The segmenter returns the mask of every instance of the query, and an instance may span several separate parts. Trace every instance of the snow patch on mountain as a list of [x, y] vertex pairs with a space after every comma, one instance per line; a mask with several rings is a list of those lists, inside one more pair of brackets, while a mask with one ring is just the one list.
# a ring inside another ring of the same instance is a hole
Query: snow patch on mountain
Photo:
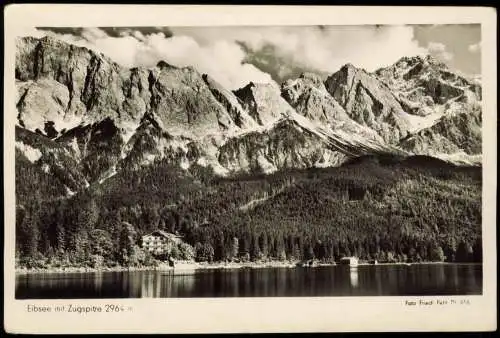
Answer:
[[139, 125], [140, 124], [136, 121], [131, 120], [133, 121], [122, 121], [119, 125], [122, 131], [121, 136], [124, 144], [127, 144], [128, 142], [134, 134]]
[[118, 173], [116, 165], [113, 165], [103, 176], [99, 181], [99, 184], [105, 183], [104, 182]]
[[20, 150], [23, 154], [30, 162], [34, 163], [42, 157], [42, 154], [40, 150], [33, 147], [20, 141], [16, 141], [15, 143], [15, 147]]
[[443, 115], [443, 113], [439, 111], [431, 113], [425, 117], [416, 115], [409, 114], [405, 114], [405, 118], [409, 121], [411, 127], [409, 128], [409, 132], [411, 133], [415, 133], [423, 129], [428, 128], [437, 123]]
[[68, 186], [65, 185], [66, 193], [67, 196], [70, 197], [76, 194], [76, 192], [71, 190]]
[[74, 155], [77, 160], [80, 160], [81, 158], [81, 153], [80, 149], [78, 145], [78, 142], [76, 137], [75, 136], [69, 144], [69, 149], [71, 149], [72, 150]]
[[45, 164], [42, 164], [41, 168], [43, 172], [48, 173], [50, 172], [50, 167], [47, 163], [43, 163]]
[[268, 174], [272, 173], [278, 170], [278, 168], [266, 159], [264, 155], [263, 154], [259, 154], [257, 157], [257, 162], [259, 166], [263, 173]]

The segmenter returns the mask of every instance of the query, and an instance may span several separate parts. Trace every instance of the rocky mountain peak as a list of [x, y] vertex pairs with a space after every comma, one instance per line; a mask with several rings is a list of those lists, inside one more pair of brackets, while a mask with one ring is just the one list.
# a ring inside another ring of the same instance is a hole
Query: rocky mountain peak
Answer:
[[273, 123], [282, 116], [292, 109], [290, 106], [281, 95], [280, 89], [274, 85], [269, 83], [255, 83], [251, 82], [246, 86], [233, 92], [241, 101], [244, 109], [248, 111], [250, 116], [261, 125]]
[[290, 79], [284, 82], [281, 86], [281, 91], [282, 95], [292, 106], [296, 105], [297, 100], [307, 92], [310, 92], [313, 88], [327, 94], [325, 86], [322, 79], [319, 75], [311, 73], [302, 73], [298, 78], [294, 79]]
[[157, 63], [156, 67], [161, 69], [166, 68], [178, 68], [170, 64], [165, 61], [162, 60]]
[[335, 125], [349, 119], [343, 108], [327, 91], [321, 77], [315, 74], [307, 73], [303, 73], [298, 78], [285, 81], [281, 88], [281, 95], [295, 110], [298, 113], [313, 121], [328, 125]]
[[397, 143], [401, 137], [406, 136], [410, 129], [409, 121], [407, 121], [407, 115], [400, 103], [387, 85], [373, 74], [371, 74], [362, 69], [360, 69], [348, 64], [326, 79], [325, 86], [330, 95], [344, 108], [349, 117], [358, 123], [374, 130], [389, 143]]
[[433, 56], [429, 54], [425, 56], [424, 61], [431, 65], [441, 68], [445, 68], [447, 69], [448, 67], [445, 62], [444, 62]]
[[[401, 59], [391, 66], [377, 70], [374, 74], [377, 78], [391, 88], [398, 98], [405, 111], [415, 115], [426, 116], [450, 108], [457, 109], [459, 104], [472, 104], [481, 98], [481, 89], [476, 82], [448, 68], [448, 66], [430, 55], [425, 56], [407, 57]], [[440, 105], [444, 105], [442, 108], [436, 109]]]
[[429, 54], [425, 56], [420, 55], [409, 57], [403, 57], [389, 67], [381, 68], [375, 71], [374, 74], [381, 77], [390, 82], [390, 78], [401, 78], [407, 81], [419, 76], [438, 77], [441, 71], [449, 71], [448, 65]]
[[340, 69], [340, 71], [347, 72], [351, 72], [351, 71], [355, 72], [359, 70], [361, 70], [360, 69], [356, 67], [351, 63], [345, 63]]
[[45, 37], [41, 39], [31, 38], [21, 38], [17, 40], [17, 47], [15, 72], [20, 99], [17, 105], [19, 112], [19, 119], [33, 128], [43, 130], [43, 124], [49, 120], [55, 122], [57, 132], [74, 127], [82, 123], [88, 123], [108, 117], [117, 119], [124, 113], [121, 103], [124, 99], [124, 94], [121, 88], [126, 75], [121, 72], [121, 67], [107, 58], [84, 47], [77, 47], [55, 39], [51, 37]]
[[230, 115], [236, 125], [240, 128], [254, 128], [257, 124], [249, 115], [247, 111], [243, 107], [243, 102], [232, 92], [221, 85], [207, 74], [203, 74], [202, 77], [203, 79], [214, 96], [224, 107]]
[[322, 77], [318, 74], [309, 72], [305, 72], [300, 74], [299, 79], [301, 79], [315, 86], [317, 89], [324, 88], [324, 81]]

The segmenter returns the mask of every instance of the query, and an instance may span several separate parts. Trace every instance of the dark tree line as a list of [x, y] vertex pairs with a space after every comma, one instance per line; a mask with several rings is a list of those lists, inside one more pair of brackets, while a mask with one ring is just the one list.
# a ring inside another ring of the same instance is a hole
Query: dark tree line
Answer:
[[446, 167], [434, 163], [430, 166], [412, 163], [385, 163], [372, 160], [363, 160], [338, 168], [283, 172], [272, 175], [241, 176], [229, 179], [218, 178], [202, 167], [194, 167], [189, 174], [164, 163], [157, 163], [139, 171], [125, 171], [68, 199], [44, 195], [44, 191], [35, 188], [29, 193], [25, 190], [15, 190], [19, 201], [16, 211], [16, 245], [18, 263], [23, 266], [86, 265], [90, 266], [135, 265], [152, 264], [154, 258], [140, 249], [140, 236], [157, 229], [179, 234], [193, 247], [195, 258], [200, 261], [241, 261], [318, 259], [324, 261], [338, 261], [341, 257], [354, 255], [366, 260], [373, 259], [390, 262], [448, 261], [455, 262], [482, 262], [481, 231], [481, 169]]

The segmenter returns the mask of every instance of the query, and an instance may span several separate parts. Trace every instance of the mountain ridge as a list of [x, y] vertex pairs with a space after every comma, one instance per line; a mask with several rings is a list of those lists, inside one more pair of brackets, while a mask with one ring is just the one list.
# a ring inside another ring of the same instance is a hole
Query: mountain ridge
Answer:
[[[452, 72], [431, 58], [405, 57], [394, 64], [371, 73], [347, 64], [324, 80], [318, 75], [307, 72], [279, 86], [251, 83], [235, 91], [224, 88], [208, 75], [199, 73], [192, 67], [175, 67], [161, 60], [155, 67], [124, 69], [104, 55], [51, 38], [27, 38], [17, 40], [16, 73], [18, 126], [54, 141], [67, 149], [77, 163], [82, 164], [85, 180], [90, 183], [102, 181], [104, 176], [128, 166], [138, 169], [157, 160], [166, 159], [186, 170], [193, 165], [210, 166], [218, 175], [231, 175], [239, 171], [263, 171], [268, 173], [287, 168], [310, 168], [316, 166], [338, 166], [353, 157], [369, 154], [392, 153], [411, 155], [425, 154], [461, 164], [479, 164], [481, 137], [477, 131], [481, 124], [480, 86]], [[296, 137], [286, 137], [287, 132]], [[21, 152], [27, 149], [19, 146]]]

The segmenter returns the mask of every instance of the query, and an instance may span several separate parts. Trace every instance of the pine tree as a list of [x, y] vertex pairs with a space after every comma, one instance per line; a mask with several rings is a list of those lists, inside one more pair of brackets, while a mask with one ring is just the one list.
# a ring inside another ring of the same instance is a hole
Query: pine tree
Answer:
[[131, 266], [132, 262], [131, 258], [133, 257], [135, 243], [136, 245], [137, 237], [136, 239], [137, 234], [133, 226], [130, 223], [124, 222], [122, 224], [122, 230], [120, 236], [119, 248], [120, 258], [122, 265], [127, 266]]
[[269, 249], [268, 236], [266, 232], [263, 232], [259, 237], [258, 244], [259, 242], [260, 253], [263, 258], [267, 258], [269, 253]]
[[233, 237], [231, 243], [230, 257], [228, 258], [233, 259], [234, 259], [238, 257], [239, 249], [239, 241], [237, 237]]
[[222, 231], [216, 231], [214, 241], [214, 259], [217, 261], [221, 261], [225, 260], [225, 248], [224, 235]]
[[261, 250], [259, 246], [259, 238], [257, 234], [255, 234], [252, 238], [251, 246], [250, 257], [251, 260], [254, 261], [259, 259], [261, 255]]
[[58, 249], [59, 252], [62, 253], [66, 250], [66, 235], [67, 237], [66, 230], [64, 224], [65, 223], [64, 216], [63, 212], [61, 207], [61, 209], [58, 209], [57, 213], [56, 226], [55, 232], [56, 238], [56, 245]]

